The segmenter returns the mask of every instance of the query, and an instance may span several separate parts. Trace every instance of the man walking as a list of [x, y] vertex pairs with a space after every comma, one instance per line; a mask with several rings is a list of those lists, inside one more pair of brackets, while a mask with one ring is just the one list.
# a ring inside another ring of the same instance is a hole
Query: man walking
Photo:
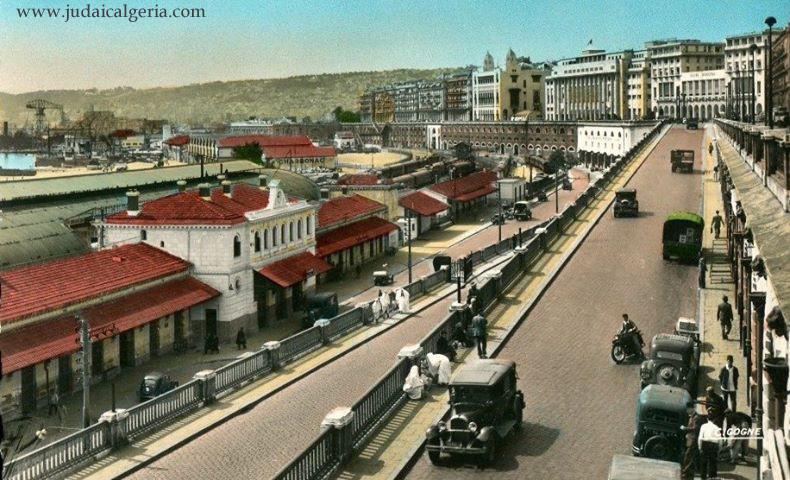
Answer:
[[731, 330], [733, 317], [732, 306], [728, 302], [728, 298], [725, 294], [722, 298], [723, 302], [718, 305], [717, 314], [717, 318], [721, 325], [722, 331], [722, 336], [724, 340], [728, 340], [728, 336]]
[[733, 355], [727, 355], [726, 365], [721, 370], [719, 376], [720, 385], [723, 395], [725, 401], [728, 405], [730, 410], [736, 412], [737, 385], [738, 384], [739, 372], [737, 368], [733, 364]]
[[726, 408], [726, 403], [724, 399], [714, 391], [713, 386], [708, 386], [706, 389], [706, 397], [705, 401], [708, 419], [720, 426], [723, 422], [724, 412]]
[[698, 282], [699, 288], [704, 289], [706, 286], [706, 278], [707, 268], [706, 263], [704, 257], [700, 257], [699, 263]]
[[478, 357], [482, 359], [487, 358], [487, 320], [481, 314], [477, 314], [472, 320], [472, 334], [476, 341]]
[[712, 219], [711, 224], [711, 232], [715, 233], [715, 237], [717, 240], [720, 236], [720, 231], [723, 220], [718, 210], [716, 210], [715, 214]]
[[698, 438], [703, 418], [697, 414], [695, 408], [690, 408], [688, 425], [680, 428], [685, 430], [686, 448], [682, 464], [682, 476], [683, 480], [693, 480], [697, 471], [697, 467], [699, 460]]
[[59, 397], [57, 389], [52, 389], [49, 401], [48, 416], [52, 416], [53, 412], [59, 416], [60, 416], [59, 403]]
[[702, 479], [711, 479], [717, 477], [717, 460], [719, 447], [721, 443], [721, 430], [709, 417], [707, 422], [701, 427], [698, 442], [698, 447], [701, 454], [701, 464], [702, 468], [701, 475]]
[[236, 340], [237, 347], [239, 350], [243, 349], [247, 350], [247, 344], [246, 335], [243, 327], [240, 327], [237, 333]]

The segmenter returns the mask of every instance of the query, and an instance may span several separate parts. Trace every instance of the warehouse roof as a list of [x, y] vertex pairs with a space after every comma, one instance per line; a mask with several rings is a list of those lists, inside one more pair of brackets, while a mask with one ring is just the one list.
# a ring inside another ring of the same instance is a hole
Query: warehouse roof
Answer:
[[359, 218], [386, 210], [385, 205], [358, 194], [354, 194], [349, 196], [343, 196], [334, 198], [323, 203], [320, 208], [318, 214], [318, 229], [324, 229], [343, 222]]

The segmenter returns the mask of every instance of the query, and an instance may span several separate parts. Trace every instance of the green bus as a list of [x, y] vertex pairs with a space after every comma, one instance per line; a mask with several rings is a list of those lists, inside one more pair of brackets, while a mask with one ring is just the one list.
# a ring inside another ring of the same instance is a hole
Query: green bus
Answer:
[[676, 212], [669, 215], [664, 222], [663, 231], [663, 246], [662, 253], [665, 260], [675, 258], [682, 262], [695, 262], [699, 259], [702, 248], [702, 239], [704, 227], [704, 222], [703, 218], [696, 214], [687, 212]]

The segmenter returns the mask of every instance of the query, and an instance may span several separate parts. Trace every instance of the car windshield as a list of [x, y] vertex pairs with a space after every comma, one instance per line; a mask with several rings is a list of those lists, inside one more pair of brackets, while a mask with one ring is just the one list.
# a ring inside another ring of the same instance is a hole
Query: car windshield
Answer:
[[452, 388], [452, 397], [453, 403], [462, 403], [483, 404], [490, 399], [490, 393], [488, 388], [484, 387], [457, 386]]
[[528, 209], [528, 205], [523, 203], [517, 203], [514, 205], [514, 209], [516, 212], [520, 212], [525, 211]]
[[145, 379], [144, 380], [144, 387], [147, 389], [152, 389], [156, 387], [157, 381], [156, 379], [151, 378], [147, 378]]
[[682, 362], [684, 359], [683, 355], [678, 353], [672, 352], [662, 351], [658, 351], [655, 355], [656, 358], [661, 359], [673, 360], [677, 361]]

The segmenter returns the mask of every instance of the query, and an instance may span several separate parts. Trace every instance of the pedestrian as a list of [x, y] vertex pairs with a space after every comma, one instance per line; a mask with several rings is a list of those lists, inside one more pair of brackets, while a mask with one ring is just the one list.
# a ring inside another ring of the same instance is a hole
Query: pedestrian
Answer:
[[437, 340], [436, 352], [447, 357], [451, 362], [454, 362], [456, 358], [456, 351], [449, 340], [447, 334], [447, 332], [443, 330], [440, 334], [440, 336]]
[[361, 267], [360, 265], [356, 265], [355, 270], [355, 274], [357, 279], [361, 278]]
[[211, 349], [212, 345], [211, 340], [211, 336], [207, 334], [204, 338], [204, 355], [208, 354]]
[[462, 322], [456, 322], [453, 331], [452, 339], [457, 345], [465, 347], [465, 348], [471, 346], [470, 341], [466, 333], [466, 329], [464, 327]]
[[719, 179], [719, 166], [718, 164], [714, 166], [713, 171], [714, 176], [713, 174], [714, 181], [718, 181]]
[[706, 263], [704, 257], [700, 257], [699, 264], [698, 280], [699, 288], [703, 289], [706, 288], [706, 280], [707, 268]]
[[712, 479], [717, 477], [717, 469], [718, 453], [721, 442], [721, 430], [719, 426], [715, 424], [709, 415], [707, 423], [701, 426], [698, 442], [698, 447], [701, 454], [702, 475], [700, 476], [704, 479]]
[[246, 335], [243, 327], [240, 327], [237, 333], [236, 340], [237, 347], [239, 350], [243, 349], [247, 350], [247, 344]]
[[59, 396], [56, 389], [52, 389], [50, 394], [49, 401], [48, 416], [51, 416], [53, 413], [53, 409], [55, 414], [59, 415], [60, 412], [59, 407]]
[[487, 321], [484, 316], [477, 314], [472, 320], [472, 334], [476, 341], [478, 357], [482, 359], [487, 358]]
[[721, 227], [723, 220], [718, 210], [716, 210], [715, 214], [712, 219], [711, 226], [711, 232], [715, 233], [715, 237], [717, 240], [720, 236]]
[[722, 331], [722, 336], [724, 340], [728, 340], [728, 336], [731, 330], [733, 317], [732, 306], [728, 302], [728, 298], [725, 294], [722, 298], [723, 302], [718, 305], [717, 314], [717, 318], [721, 325]]
[[717, 394], [712, 386], [708, 386], [706, 389], [706, 397], [705, 401], [708, 418], [718, 425], [721, 425], [723, 420], [726, 403], [722, 396]]
[[720, 387], [722, 391], [724, 399], [728, 406], [730, 411], [736, 412], [737, 408], [736, 404], [739, 373], [738, 368], [733, 365], [734, 360], [732, 355], [727, 355], [726, 364], [720, 371], [719, 377]]
[[695, 475], [698, 470], [699, 458], [699, 453], [698, 442], [699, 432], [703, 422], [703, 417], [697, 414], [695, 408], [689, 408], [689, 420], [687, 426], [682, 426], [681, 429], [685, 430], [685, 451], [682, 464], [682, 480], [694, 480]]

